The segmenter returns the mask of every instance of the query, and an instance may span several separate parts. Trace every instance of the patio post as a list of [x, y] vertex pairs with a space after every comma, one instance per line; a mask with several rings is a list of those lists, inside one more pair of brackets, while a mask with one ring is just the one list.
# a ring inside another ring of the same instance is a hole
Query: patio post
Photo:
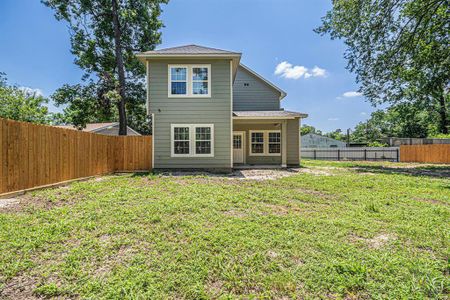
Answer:
[[281, 167], [285, 168], [286, 166], [287, 168], [287, 121], [285, 120], [283, 120], [281, 126], [281, 141], [282, 145], [281, 149], [282, 151], [281, 155], [282, 161]]

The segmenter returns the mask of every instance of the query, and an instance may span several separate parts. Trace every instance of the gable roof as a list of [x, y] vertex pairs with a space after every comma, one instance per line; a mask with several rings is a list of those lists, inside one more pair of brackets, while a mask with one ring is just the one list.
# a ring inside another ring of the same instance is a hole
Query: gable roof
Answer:
[[[118, 126], [120, 124], [117, 122], [105, 122], [103, 123], [87, 123], [85, 128], [82, 129], [82, 131], [89, 132], [95, 132], [112, 127]], [[58, 125], [54, 127], [77, 130], [77, 128], [73, 125]], [[131, 128], [132, 127], [127, 126], [128, 129], [139, 135], [141, 135], [140, 134]]]
[[237, 52], [202, 46], [192, 44], [188, 45], [161, 49], [143, 52], [136, 54], [136, 56], [141, 62], [145, 64], [147, 60], [174, 58], [199, 58], [197, 57], [207, 58], [218, 59], [216, 58], [231, 59], [233, 62], [233, 81], [235, 77], [241, 57], [241, 53]]
[[219, 49], [192, 44], [188, 45], [166, 48], [141, 53], [138, 55], [175, 55], [177, 54], [186, 55], [241, 55], [241, 53], [234, 52], [226, 50]]
[[325, 136], [314, 133], [308, 133], [304, 135], [302, 135], [302, 138], [306, 138], [308, 137], [321, 139], [331, 141], [340, 143], [345, 144], [346, 144], [346, 142], [334, 139], [330, 137]]
[[248, 67], [241, 63], [240, 66], [241, 67], [248, 72], [254, 76], [261, 80], [268, 85], [279, 92], [280, 92], [280, 99], [278, 100], [281, 100], [287, 96], [287, 93], [260, 75]]

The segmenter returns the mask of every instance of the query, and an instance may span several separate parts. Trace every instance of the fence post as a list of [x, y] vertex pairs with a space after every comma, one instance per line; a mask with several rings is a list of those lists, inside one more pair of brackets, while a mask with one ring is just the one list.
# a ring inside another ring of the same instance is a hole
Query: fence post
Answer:
[[401, 161], [400, 160], [399, 153], [399, 148], [396, 149], [397, 162]]
[[367, 149], [364, 149], [364, 159], [366, 162], [367, 158]]
[[340, 149], [338, 149], [338, 161], [340, 161]]
[[316, 149], [313, 150], [314, 156], [314, 160], [316, 160]]

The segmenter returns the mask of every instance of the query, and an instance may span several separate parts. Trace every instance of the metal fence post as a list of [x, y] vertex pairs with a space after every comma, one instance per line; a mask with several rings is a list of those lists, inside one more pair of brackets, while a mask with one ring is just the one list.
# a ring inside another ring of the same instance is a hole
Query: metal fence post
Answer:
[[367, 158], [367, 149], [364, 149], [364, 159], [366, 162]]
[[316, 160], [316, 149], [313, 150], [314, 156], [314, 160]]
[[396, 149], [397, 162], [401, 161], [400, 160], [399, 153], [399, 148]]
[[338, 161], [340, 161], [340, 149], [338, 149]]

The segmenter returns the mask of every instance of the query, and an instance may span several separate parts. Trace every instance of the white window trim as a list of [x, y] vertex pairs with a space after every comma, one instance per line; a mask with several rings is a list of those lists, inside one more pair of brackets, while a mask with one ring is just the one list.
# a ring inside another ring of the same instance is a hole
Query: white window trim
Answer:
[[[282, 138], [281, 130], [249, 130], [249, 156], [281, 156], [282, 150]], [[280, 153], [269, 153], [269, 133], [271, 132], [275, 132], [280, 133]], [[264, 137], [263, 146], [264, 152], [262, 153], [252, 153], [252, 133], [263, 133], [263, 139]]]
[[[211, 64], [185, 64], [181, 65], [175, 64], [168, 64], [168, 98], [211, 98]], [[187, 94], [172, 94], [171, 91], [171, 68], [187, 68], [186, 90]], [[193, 94], [193, 68], [207, 68], [208, 72], [208, 94]]]
[[[171, 157], [214, 157], [214, 124], [171, 124]], [[197, 127], [207, 127], [211, 128], [211, 154], [195, 154], [196, 142], [196, 137], [195, 132]], [[189, 154], [174, 154], [174, 127], [189, 127]]]

